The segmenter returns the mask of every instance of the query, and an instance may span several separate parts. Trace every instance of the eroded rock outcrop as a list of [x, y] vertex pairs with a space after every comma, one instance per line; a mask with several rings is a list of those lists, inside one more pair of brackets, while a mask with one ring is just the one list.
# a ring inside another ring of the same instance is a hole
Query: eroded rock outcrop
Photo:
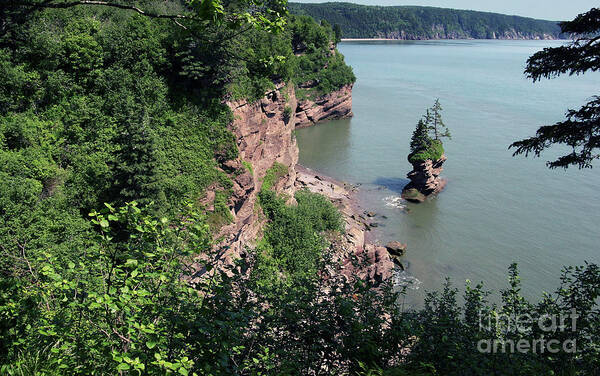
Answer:
[[435, 160], [428, 159], [423, 161], [417, 161], [411, 162], [413, 169], [407, 176], [410, 180], [410, 183], [405, 186], [402, 193], [402, 198], [408, 201], [415, 202], [422, 202], [429, 196], [434, 195], [443, 190], [447, 182], [446, 180], [440, 177], [440, 175], [443, 170], [442, 164], [448, 159], [443, 154], [439, 159]]
[[[267, 172], [276, 162], [286, 167], [287, 171], [283, 176], [279, 176], [272, 187], [279, 195], [290, 197], [289, 204], [294, 204], [294, 193], [299, 189], [307, 189], [324, 195], [330, 199], [342, 213], [345, 223], [345, 232], [335, 239], [333, 245], [337, 260], [341, 266], [341, 273], [348, 278], [360, 278], [379, 283], [391, 278], [395, 265], [388, 251], [385, 247], [367, 243], [366, 239], [371, 219], [361, 215], [352, 196], [353, 188], [326, 177], [321, 177], [307, 169], [297, 165], [298, 157], [298, 148], [292, 133], [296, 125], [297, 116], [295, 110], [298, 106], [294, 88], [279, 83], [275, 89], [267, 93], [263, 99], [253, 103], [243, 101], [227, 103], [233, 113], [234, 119], [230, 127], [235, 136], [239, 152], [239, 157], [224, 164], [223, 168], [233, 180], [232, 193], [228, 203], [232, 218], [231, 223], [223, 226], [215, 237], [220, 240], [216, 246], [217, 256], [224, 265], [230, 265], [235, 258], [244, 257], [248, 248], [252, 248], [260, 237], [266, 221], [257, 201], [261, 185]], [[321, 110], [316, 110], [331, 101], [316, 102], [315, 113], [333, 113], [331, 108], [325, 107]], [[210, 209], [215, 197], [215, 191], [209, 188], [205, 206]], [[346, 91], [347, 100], [351, 101], [351, 86]], [[204, 274], [203, 270], [198, 270], [197, 279]]]
[[[325, 120], [332, 120], [352, 117], [352, 89], [353, 85], [349, 84], [344, 86], [338, 90], [332, 92], [328, 94], [318, 97], [314, 100], [307, 99], [302, 101], [298, 101], [296, 109], [296, 120], [295, 124], [296, 128], [308, 127]], [[299, 87], [310, 88], [315, 84], [308, 83]]]
[[228, 204], [231, 209], [233, 220], [231, 224], [222, 227], [217, 237], [223, 239], [218, 245], [224, 252], [223, 256], [227, 261], [244, 253], [246, 247], [251, 247], [259, 235], [265, 220], [257, 208], [257, 196], [262, 182], [268, 169], [276, 162], [287, 167], [287, 174], [279, 179], [272, 188], [280, 194], [284, 193], [292, 197], [295, 191], [295, 166], [298, 160], [298, 148], [294, 137], [292, 137], [294, 112], [289, 114], [285, 108], [296, 108], [296, 100], [293, 88], [278, 83], [275, 89], [267, 93], [261, 100], [251, 103], [245, 101], [229, 102], [228, 106], [232, 109], [234, 119], [230, 127], [235, 136], [239, 152], [239, 158], [229, 162], [232, 166], [233, 193]]

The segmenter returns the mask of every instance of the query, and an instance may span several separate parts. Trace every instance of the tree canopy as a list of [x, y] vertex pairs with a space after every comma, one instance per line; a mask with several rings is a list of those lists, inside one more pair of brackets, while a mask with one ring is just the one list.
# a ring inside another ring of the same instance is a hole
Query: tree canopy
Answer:
[[[580, 168], [592, 168], [592, 162], [600, 157], [600, 96], [593, 96], [590, 101], [578, 110], [569, 110], [566, 115], [568, 119], [551, 125], [543, 126], [538, 129], [535, 136], [515, 142], [509, 146], [515, 149], [514, 155], [527, 155], [532, 154], [537, 157], [554, 145], [565, 145], [571, 149], [570, 153], [560, 156], [557, 160], [547, 162], [548, 167], [552, 168], [576, 166]], [[534, 54], [528, 59], [525, 74], [535, 82], [544, 78], [549, 79], [565, 74], [572, 75], [578, 75], [599, 70], [600, 64], [600, 9], [594, 8], [589, 11], [579, 15], [573, 21], [563, 22], [560, 25], [562, 32], [573, 36], [574, 40], [567, 45], [551, 48], [547, 48]]]

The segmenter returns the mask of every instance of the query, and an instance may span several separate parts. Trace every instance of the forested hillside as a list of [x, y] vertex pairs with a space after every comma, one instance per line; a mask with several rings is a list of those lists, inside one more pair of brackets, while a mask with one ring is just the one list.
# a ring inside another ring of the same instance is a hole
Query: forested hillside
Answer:
[[347, 3], [332, 2], [319, 4], [289, 3], [290, 13], [310, 15], [317, 20], [326, 20], [333, 25], [339, 25], [342, 38], [385, 38], [414, 40], [426, 39], [555, 39], [560, 37], [560, 28], [556, 22], [491, 13], [430, 7], [408, 6], [370, 6]]

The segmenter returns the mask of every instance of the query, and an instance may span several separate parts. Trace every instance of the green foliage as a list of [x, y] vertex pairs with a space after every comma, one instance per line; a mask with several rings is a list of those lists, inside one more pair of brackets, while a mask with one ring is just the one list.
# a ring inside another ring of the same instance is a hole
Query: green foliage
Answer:
[[227, 203], [230, 196], [230, 192], [222, 190], [215, 191], [215, 196], [213, 204], [214, 210], [208, 213], [208, 223], [210, 227], [212, 233], [216, 233], [221, 227], [232, 222], [233, 222], [234, 218], [231, 212]]
[[283, 116], [283, 118], [286, 123], [288, 123], [291, 118], [292, 113], [293, 111], [291, 107], [286, 105], [284, 109]]
[[249, 162], [244, 160], [243, 159], [242, 164], [247, 171], [252, 175], [254, 174], [252, 164]]
[[[502, 303], [498, 306], [488, 302], [489, 293], [480, 285], [473, 287], [468, 282], [464, 297], [464, 306], [459, 306], [456, 301], [457, 292], [448, 282], [441, 293], [429, 294], [425, 307], [416, 318], [419, 324], [415, 333], [419, 339], [408, 357], [409, 368], [423, 369], [424, 365], [440, 374], [463, 374], [461, 370], [469, 370], [469, 374], [484, 375], [499, 370], [504, 374], [518, 375], [541, 374], [556, 374], [581, 375], [588, 374], [590, 367], [597, 367], [597, 360], [591, 360], [586, 356], [597, 353], [586, 341], [578, 342], [582, 332], [597, 332], [597, 324], [585, 319], [578, 319], [576, 325], [581, 327], [575, 330], [569, 318], [565, 327], [555, 327], [549, 331], [540, 330], [539, 321], [552, 314], [558, 320], [561, 314], [567, 318], [574, 308], [583, 317], [588, 317], [589, 307], [597, 304], [600, 291], [598, 268], [594, 265], [577, 268], [565, 268], [561, 278], [564, 284], [553, 296], [547, 295], [536, 306], [528, 302], [520, 295], [520, 280], [515, 264], [509, 267], [509, 287], [502, 292]], [[493, 340], [516, 343], [522, 340], [531, 344], [545, 337], [558, 340], [561, 344], [559, 351], [551, 353], [546, 350], [541, 352], [539, 346], [536, 351], [521, 352], [517, 351], [495, 352], [477, 351], [479, 341]], [[562, 345], [566, 339], [576, 339], [578, 352], [563, 351]], [[585, 303], [578, 299], [582, 296], [587, 296], [592, 300]], [[528, 317], [516, 326], [515, 319], [519, 317]], [[507, 325], [506, 318], [510, 318], [512, 325]]]
[[313, 16], [317, 21], [327, 20], [329, 24], [337, 25], [341, 33], [337, 32], [338, 39], [340, 34], [347, 38], [375, 38], [380, 37], [407, 39], [442, 39], [446, 38], [459, 39], [484, 39], [499, 38], [517, 33], [532, 38], [539, 38], [545, 35], [551, 35], [557, 39], [562, 33], [556, 22], [537, 20], [529, 18], [490, 13], [462, 10], [427, 7], [409, 6], [370, 6], [347, 3], [337, 3], [331, 2], [321, 4], [289, 3], [290, 12], [294, 14]]
[[410, 145], [411, 153], [415, 153], [421, 151], [419, 150], [424, 150], [428, 149], [432, 141], [428, 134], [428, 130], [425, 122], [422, 118], [417, 124], [412, 136]]
[[[292, 35], [292, 45], [297, 56], [293, 57], [294, 65], [298, 67], [295, 75], [291, 77], [295, 85], [310, 91], [312, 96], [317, 96], [329, 93], [355, 81], [355, 77], [351, 68], [345, 64], [343, 56], [335, 48], [336, 38], [331, 26], [327, 23], [317, 24], [312, 18], [304, 16], [291, 17], [290, 27]], [[308, 97], [300, 92], [299, 98]]]
[[[144, 205], [154, 203], [154, 211], [170, 215], [177, 213], [184, 202], [197, 200], [208, 186], [215, 182], [228, 187], [227, 176], [217, 169], [218, 165], [238, 156], [234, 136], [226, 129], [231, 117], [230, 110], [217, 99], [208, 100], [196, 89], [192, 92], [177, 70], [182, 64], [177, 51], [181, 37], [177, 25], [156, 21], [130, 13], [99, 8], [78, 7], [67, 10], [48, 10], [34, 13], [21, 25], [8, 25], [20, 33], [19, 43], [0, 50], [0, 74], [6, 83], [0, 90], [0, 158], [5, 162], [0, 170], [5, 182], [18, 182], [21, 192], [11, 189], [0, 192], [5, 197], [21, 195], [24, 202], [34, 203], [34, 196], [45, 200], [44, 206], [71, 207], [84, 213], [107, 202], [118, 205], [134, 199]], [[35, 212], [36, 203], [22, 206], [19, 210], [24, 221]], [[24, 223], [17, 225], [14, 216], [12, 226], [29, 227]]]
[[265, 191], [271, 189], [277, 182], [281, 178], [288, 174], [288, 167], [278, 162], [274, 162], [271, 168], [269, 168], [266, 172], [262, 182], [261, 189]]
[[3, 293], [0, 299], [0, 311], [3, 317], [2, 334], [3, 342], [11, 346], [1, 355], [12, 357], [16, 363], [3, 365], [3, 374], [15, 374], [20, 370], [35, 367], [39, 373], [51, 374], [55, 371], [61, 374], [115, 373], [128, 370], [153, 374], [189, 370], [193, 365], [179, 342], [182, 338], [173, 335], [175, 328], [182, 320], [181, 309], [189, 304], [200, 304], [199, 294], [179, 278], [183, 261], [188, 256], [207, 249], [209, 242], [207, 226], [203, 224], [203, 218], [194, 212], [187, 212], [184, 220], [170, 223], [166, 218], [157, 220], [144, 214], [134, 202], [118, 209], [114, 209], [109, 205], [101, 213], [91, 212], [92, 222], [98, 231], [94, 246], [87, 247], [76, 259], [59, 257], [48, 252], [32, 255], [25, 253], [15, 256], [10, 275], [2, 278]]
[[313, 227], [316, 232], [331, 231], [343, 231], [343, 221], [340, 213], [335, 207], [325, 196], [311, 192], [307, 190], [302, 190], [295, 193], [295, 198], [298, 204], [297, 208], [299, 215], [306, 218], [311, 222]]
[[[350, 67], [345, 64], [343, 57], [335, 48], [335, 35], [329, 24], [320, 25], [311, 18], [304, 16], [289, 16], [284, 32], [276, 35], [269, 34], [259, 30], [253, 30], [243, 35], [229, 46], [230, 50], [238, 51], [239, 59], [228, 62], [232, 66], [224, 73], [222, 64], [217, 67], [221, 72], [219, 76], [231, 77], [226, 87], [228, 93], [235, 100], [247, 98], [253, 100], [263, 97], [266, 91], [274, 89], [273, 80], [291, 82], [297, 87], [309, 88], [316, 96], [329, 93], [355, 81], [355, 77]], [[200, 54], [196, 46], [194, 54]], [[211, 63], [203, 62], [204, 66]], [[199, 71], [199, 67], [192, 70]], [[227, 51], [228, 56], [232, 52]]]
[[[593, 161], [600, 158], [598, 151], [600, 147], [600, 123], [599, 119], [600, 109], [600, 96], [594, 96], [590, 101], [578, 110], [569, 110], [565, 121], [558, 122], [552, 125], [543, 126], [538, 129], [535, 136], [515, 142], [508, 147], [516, 149], [513, 155], [523, 154], [527, 157], [530, 153], [537, 157], [544, 151], [554, 145], [567, 145], [572, 151], [553, 161], [548, 161], [547, 165], [550, 169], [561, 167], [566, 169], [570, 166], [576, 166], [580, 169], [585, 168], [591, 168]], [[596, 36], [600, 27], [598, 20], [600, 12], [596, 7], [587, 12], [579, 15], [574, 20], [560, 23], [561, 31], [572, 36], [573, 41], [569, 45], [553, 48], [547, 48], [534, 54], [528, 59], [525, 74], [535, 82], [544, 78], [550, 79], [564, 74], [577, 75], [590, 71], [595, 73], [600, 67], [598, 60], [598, 49], [599, 43]]]
[[283, 272], [295, 278], [299, 275], [309, 277], [314, 276], [323, 251], [327, 244], [323, 235], [324, 232], [339, 232], [343, 230], [341, 215], [329, 200], [321, 195], [306, 191], [298, 191], [295, 196], [297, 205], [287, 206], [283, 198], [277, 196], [275, 192], [263, 183], [263, 187], [259, 195], [260, 204], [269, 221], [265, 231], [263, 241], [260, 248], [263, 253], [262, 264], [277, 265], [276, 272]]
[[315, 276], [317, 264], [326, 245], [323, 237], [318, 234], [316, 228], [307, 216], [295, 206], [286, 206], [282, 198], [276, 197], [273, 191], [266, 190], [260, 192], [260, 202], [270, 221], [265, 230], [264, 238], [265, 242], [264, 249], [265, 257], [272, 258], [275, 263], [280, 266], [279, 271], [296, 279], [298, 275], [305, 276]]
[[442, 142], [438, 140], [432, 140], [427, 149], [421, 149], [414, 153], [410, 153], [409, 160], [411, 163], [428, 160], [439, 160], [444, 153], [444, 150]]
[[433, 140], [438, 140], [438, 141], [442, 138], [451, 138], [451, 135], [448, 129], [444, 123], [441, 114], [442, 108], [438, 98], [436, 99], [433, 106], [427, 111], [427, 115], [425, 117], [425, 122], [430, 132], [433, 133], [432, 136]]
[[427, 160], [438, 160], [444, 153], [443, 143], [440, 138], [451, 138], [450, 133], [443, 121], [441, 115], [442, 108], [437, 98], [432, 108], [427, 109], [426, 113], [418, 123], [412, 136], [410, 145], [411, 151], [408, 158], [410, 163], [415, 163]]

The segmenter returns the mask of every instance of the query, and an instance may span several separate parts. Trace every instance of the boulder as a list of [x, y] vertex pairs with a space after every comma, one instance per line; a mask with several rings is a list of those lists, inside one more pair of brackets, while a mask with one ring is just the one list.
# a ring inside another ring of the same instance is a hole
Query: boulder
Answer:
[[390, 254], [394, 256], [402, 256], [405, 252], [407, 248], [407, 246], [405, 243], [401, 243], [397, 241], [393, 241], [388, 243], [385, 247]]

